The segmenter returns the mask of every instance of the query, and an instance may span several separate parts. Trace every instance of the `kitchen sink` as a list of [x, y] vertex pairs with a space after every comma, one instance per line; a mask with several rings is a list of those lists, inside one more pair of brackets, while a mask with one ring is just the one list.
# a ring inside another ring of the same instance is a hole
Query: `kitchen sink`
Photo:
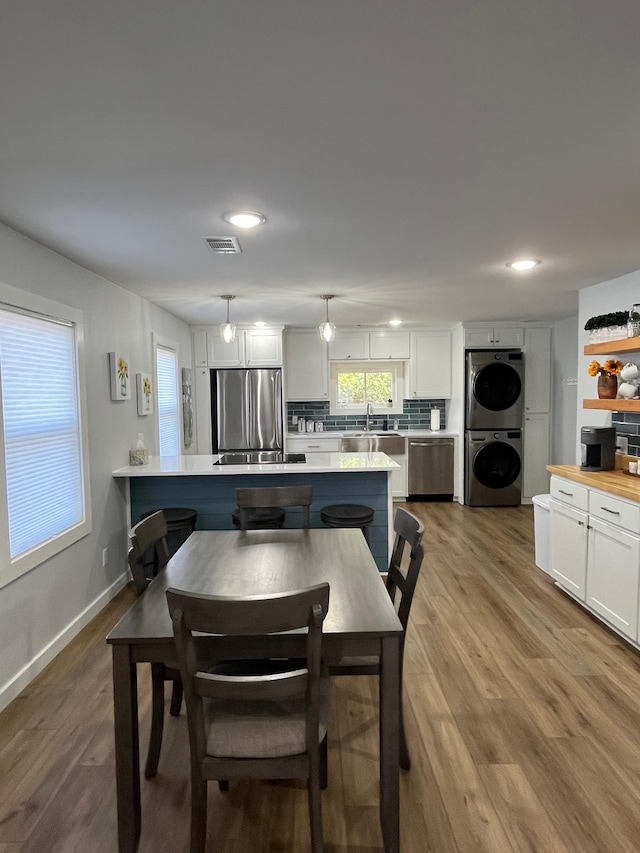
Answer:
[[405, 437], [398, 433], [390, 432], [377, 432], [371, 431], [347, 435], [343, 435], [341, 446], [342, 452], [383, 452], [387, 454], [405, 454]]

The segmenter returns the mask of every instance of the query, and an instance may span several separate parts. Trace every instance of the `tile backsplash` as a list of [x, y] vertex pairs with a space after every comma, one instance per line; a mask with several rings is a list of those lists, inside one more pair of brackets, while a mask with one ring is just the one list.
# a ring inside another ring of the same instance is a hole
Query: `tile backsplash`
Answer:
[[[366, 421], [364, 412], [360, 415], [330, 415], [329, 410], [329, 402], [321, 401], [313, 402], [287, 402], [287, 432], [296, 432], [298, 427], [293, 425], [293, 416], [323, 423], [323, 431], [338, 431], [364, 428]], [[430, 413], [432, 409], [440, 409], [440, 429], [446, 429], [446, 408], [444, 399], [405, 399], [403, 403], [403, 414], [392, 414], [388, 417], [390, 430], [393, 426], [393, 421], [397, 420], [400, 429], [430, 429]], [[375, 414], [371, 420], [375, 429], [382, 429], [384, 415]]]
[[612, 414], [612, 425], [616, 430], [616, 435], [625, 436], [628, 438], [628, 454], [632, 456], [640, 457], [640, 414], [632, 412], [614, 412]]

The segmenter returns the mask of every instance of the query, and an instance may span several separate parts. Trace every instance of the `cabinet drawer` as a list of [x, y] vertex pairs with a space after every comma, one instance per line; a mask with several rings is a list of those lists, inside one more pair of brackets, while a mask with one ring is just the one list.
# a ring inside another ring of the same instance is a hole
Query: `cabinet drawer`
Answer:
[[640, 505], [628, 502], [598, 491], [591, 491], [589, 499], [589, 512], [591, 516], [624, 528], [633, 533], [640, 533]]
[[291, 438], [287, 440], [287, 448], [289, 452], [303, 453], [334, 452], [340, 452], [341, 448], [341, 438], [318, 438], [303, 439], [305, 438]]
[[551, 495], [558, 500], [570, 505], [578, 509], [588, 510], [589, 506], [589, 502], [588, 497], [589, 493], [588, 489], [568, 480], [552, 476], [551, 481]]

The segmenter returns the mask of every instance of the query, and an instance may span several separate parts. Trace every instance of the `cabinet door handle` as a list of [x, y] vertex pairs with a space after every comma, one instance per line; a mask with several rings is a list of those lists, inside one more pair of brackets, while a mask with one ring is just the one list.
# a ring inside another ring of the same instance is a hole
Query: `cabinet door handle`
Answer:
[[573, 497], [575, 493], [571, 493], [561, 489], [559, 489], [559, 492], [567, 496]]
[[578, 521], [578, 525], [580, 526], [584, 526], [584, 522], [580, 521]]
[[307, 448], [310, 449], [319, 449], [320, 447], [320, 445], [307, 445]]
[[619, 516], [621, 512], [612, 510], [604, 506], [602, 506], [599, 508], [608, 513]]

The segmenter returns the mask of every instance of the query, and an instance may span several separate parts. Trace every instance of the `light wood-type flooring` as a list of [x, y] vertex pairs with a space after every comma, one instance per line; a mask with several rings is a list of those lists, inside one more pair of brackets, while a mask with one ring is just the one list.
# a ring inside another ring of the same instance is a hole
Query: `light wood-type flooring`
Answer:
[[[405, 658], [405, 710], [413, 767], [401, 777], [402, 850], [408, 853], [506, 853], [512, 851], [551, 853], [625, 853], [640, 850], [640, 657], [553, 586], [533, 562], [533, 521], [532, 508], [472, 509], [453, 504], [409, 504], [425, 523], [426, 558], [413, 607]], [[117, 853], [109, 648], [103, 638], [134, 597], [127, 587], [0, 716], [0, 853]], [[335, 680], [329, 758], [329, 788], [322, 794], [326, 853], [382, 853], [378, 819], [377, 710], [376, 678], [342, 678]], [[305, 787], [299, 782], [234, 783], [226, 794], [209, 785], [209, 850], [218, 853], [305, 853], [309, 848]], [[167, 716], [159, 773], [153, 781], [142, 781], [143, 819], [140, 853], [186, 853], [188, 846], [188, 747], [184, 712], [178, 720]], [[140, 668], [141, 744], [146, 753], [150, 683], [146, 667]]]

